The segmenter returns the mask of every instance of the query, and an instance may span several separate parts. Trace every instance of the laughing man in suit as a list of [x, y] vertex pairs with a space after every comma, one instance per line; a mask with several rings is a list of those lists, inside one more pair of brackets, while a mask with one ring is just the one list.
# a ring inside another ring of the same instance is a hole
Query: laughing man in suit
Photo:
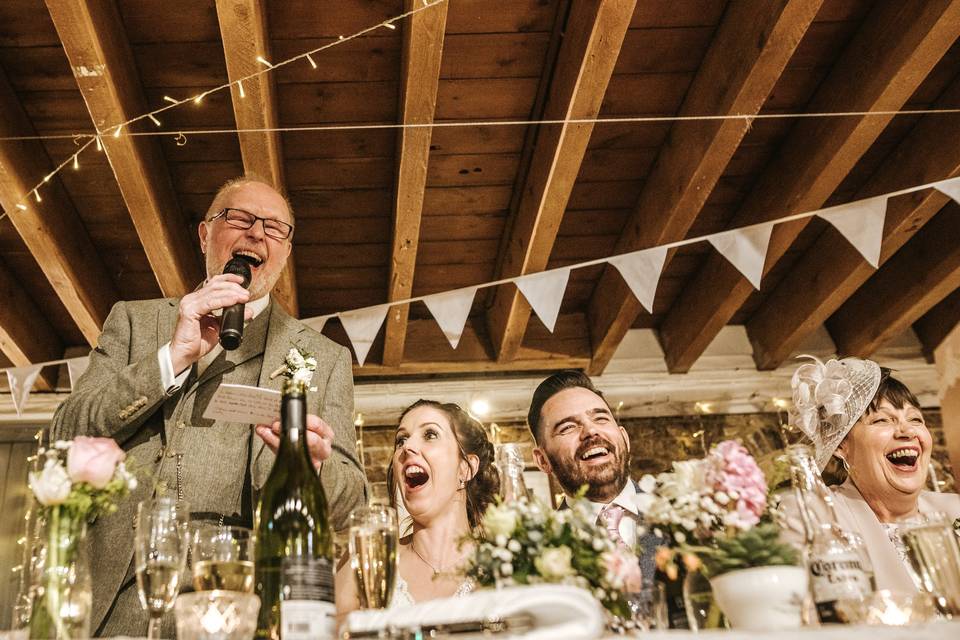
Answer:
[[[202, 416], [214, 392], [222, 382], [279, 388], [283, 378], [269, 379], [292, 346], [315, 355], [318, 363], [312, 382], [318, 390], [308, 393], [308, 447], [330, 501], [332, 526], [343, 529], [350, 510], [364, 501], [365, 476], [356, 458], [351, 361], [350, 352], [289, 316], [270, 295], [291, 252], [294, 219], [287, 199], [258, 178], [246, 177], [228, 182], [219, 190], [198, 230], [208, 278], [195, 290], [181, 298], [118, 302], [109, 314], [87, 369], [70, 396], [56, 411], [51, 429], [52, 439], [70, 439], [79, 435], [112, 437], [127, 451], [132, 463], [143, 469], [140, 486], [113, 514], [100, 518], [90, 529], [94, 600], [91, 624], [97, 635], [145, 636], [147, 618], [137, 599], [132, 566], [136, 503], [163, 494], [188, 502], [193, 518], [251, 526], [256, 496], [272, 466], [279, 441], [279, 425], [253, 425], [208, 420]], [[245, 302], [247, 323], [240, 348], [225, 352], [218, 343], [220, 309]], [[226, 263], [240, 253], [252, 258], [250, 290], [242, 288], [240, 276], [222, 274]], [[173, 629], [166, 619], [164, 628], [168, 635]]]
[[642, 526], [643, 514], [639, 511], [635, 497], [640, 488], [630, 477], [630, 442], [625, 429], [619, 425], [601, 392], [595, 388], [589, 377], [578, 371], [561, 371], [543, 380], [534, 393], [528, 415], [528, 423], [536, 445], [533, 454], [539, 469], [554, 477], [567, 496], [574, 496], [582, 487], [587, 486], [585, 497], [591, 504], [598, 523], [606, 528], [613, 540], [636, 552], [639, 557], [644, 584], [652, 583], [655, 567], [654, 558], [657, 538]]

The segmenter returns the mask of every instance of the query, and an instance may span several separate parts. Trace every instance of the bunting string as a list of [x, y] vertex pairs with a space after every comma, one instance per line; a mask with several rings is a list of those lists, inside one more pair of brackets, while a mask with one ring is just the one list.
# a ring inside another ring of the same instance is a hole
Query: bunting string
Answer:
[[[476, 290], [510, 283], [516, 284], [544, 325], [552, 332], [571, 270], [609, 263], [618, 270], [642, 305], [649, 311], [668, 250], [703, 242], [709, 243], [759, 290], [770, 235], [775, 225], [818, 216], [834, 226], [874, 268], [878, 266], [887, 201], [891, 198], [933, 188], [960, 204], [960, 176], [904, 188], [876, 196], [816, 210], [794, 214], [734, 229], [684, 239], [637, 251], [604, 257], [530, 274], [495, 280], [448, 291], [413, 297], [382, 304], [302, 319], [304, 323], [320, 332], [329, 318], [338, 317], [345, 329], [361, 367], [391, 307], [421, 301], [425, 303], [453, 348], [457, 348]], [[87, 362], [85, 357], [57, 360], [0, 370], [7, 373], [18, 414], [25, 405], [30, 385], [41, 367], [65, 363], [70, 367], [71, 386]]]

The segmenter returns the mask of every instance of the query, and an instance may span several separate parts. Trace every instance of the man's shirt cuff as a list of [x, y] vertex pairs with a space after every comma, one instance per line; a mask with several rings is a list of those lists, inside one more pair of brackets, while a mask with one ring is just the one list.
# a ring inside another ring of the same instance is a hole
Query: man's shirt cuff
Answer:
[[186, 380], [190, 371], [190, 366], [177, 376], [173, 370], [173, 366], [170, 354], [170, 346], [169, 341], [158, 350], [158, 358], [161, 377], [161, 382], [166, 394], [170, 395], [179, 390]]

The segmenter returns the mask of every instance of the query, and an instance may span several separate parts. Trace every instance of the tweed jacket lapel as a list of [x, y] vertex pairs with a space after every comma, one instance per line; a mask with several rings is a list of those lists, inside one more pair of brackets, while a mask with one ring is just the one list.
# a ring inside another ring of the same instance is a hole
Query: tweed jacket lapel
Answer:
[[[289, 316], [275, 301], [271, 301], [269, 309], [270, 321], [266, 337], [266, 344], [263, 350], [263, 364], [261, 368], [258, 387], [281, 390], [284, 378], [279, 376], [271, 380], [269, 375], [282, 364], [291, 347], [304, 348], [300, 341], [300, 335], [304, 330], [304, 326]], [[258, 437], [254, 437], [252, 460], [254, 464], [262, 454], [265, 447], [264, 441]]]

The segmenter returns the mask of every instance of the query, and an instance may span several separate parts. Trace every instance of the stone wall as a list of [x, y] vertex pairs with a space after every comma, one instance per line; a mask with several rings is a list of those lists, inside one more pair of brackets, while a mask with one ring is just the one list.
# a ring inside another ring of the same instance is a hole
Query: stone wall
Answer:
[[[621, 421], [630, 435], [633, 473], [636, 478], [646, 473], [657, 473], [668, 469], [673, 461], [702, 457], [706, 449], [725, 439], [739, 439], [751, 452], [766, 470], [775, 456], [785, 445], [798, 440], [797, 432], [785, 424], [787, 414], [762, 413], [758, 414], [701, 415], [627, 419]], [[394, 426], [365, 427], [363, 435], [365, 465], [368, 478], [378, 493], [383, 491], [386, 469], [393, 451]], [[934, 465], [944, 491], [955, 491], [953, 474], [948, 460], [940, 413], [935, 409], [924, 410], [925, 419], [933, 437], [934, 447], [933, 455]], [[501, 442], [519, 442], [530, 469], [533, 468], [531, 436], [523, 423], [497, 425]]]

